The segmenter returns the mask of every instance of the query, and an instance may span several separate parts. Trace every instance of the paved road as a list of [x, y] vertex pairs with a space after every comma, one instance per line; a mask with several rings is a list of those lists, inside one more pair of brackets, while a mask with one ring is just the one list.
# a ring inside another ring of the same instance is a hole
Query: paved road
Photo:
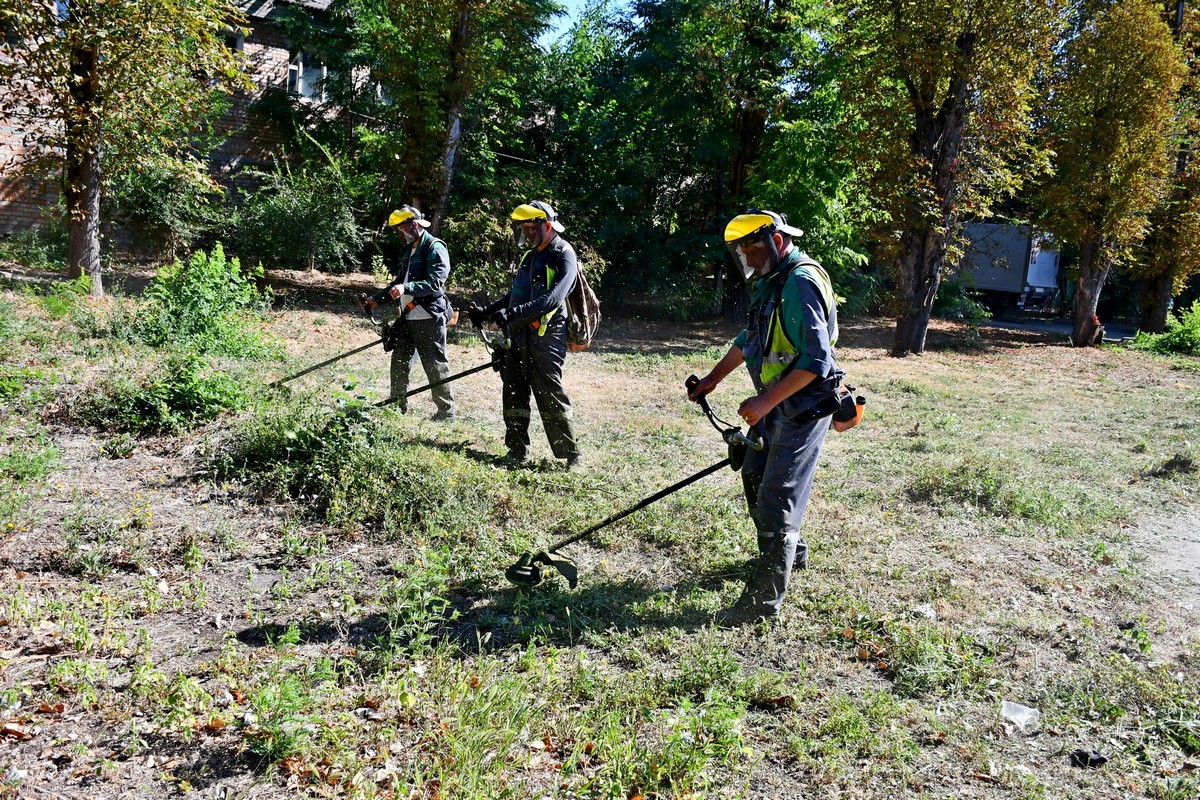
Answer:
[[[995, 319], [985, 322], [985, 326], [1011, 330], [1019, 330], [1049, 333], [1059, 333], [1069, 337], [1073, 328], [1072, 320], [1066, 319], [1048, 319], [1032, 318], [1009, 318]], [[1135, 326], [1113, 323], [1104, 323], [1106, 342], [1118, 342], [1123, 339], [1133, 337], [1137, 330]]]

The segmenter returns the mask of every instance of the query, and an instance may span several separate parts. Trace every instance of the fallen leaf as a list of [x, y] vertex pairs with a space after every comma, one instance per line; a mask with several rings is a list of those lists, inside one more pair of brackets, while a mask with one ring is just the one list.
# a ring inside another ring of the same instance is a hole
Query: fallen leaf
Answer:
[[843, 630], [842, 635], [845, 639], [852, 640], [855, 638], [855, 630], [851, 627], [847, 627]]
[[27, 741], [34, 738], [34, 734], [28, 726], [21, 725], [14, 722], [5, 722], [0, 728], [0, 736], [15, 739], [19, 741]]
[[857, 658], [861, 660], [868, 660], [872, 657], [872, 653], [868, 648], [864, 646], [857, 647]]
[[227, 723], [222, 717], [214, 716], [209, 721], [203, 728], [206, 732], [213, 733], [218, 732], [226, 727]]
[[44, 702], [37, 708], [37, 713], [52, 714], [62, 714], [64, 710], [64, 704], [60, 702], [52, 705], [48, 703]]
[[755, 705], [762, 708], [776, 708], [781, 707], [794, 708], [796, 704], [795, 697], [791, 695], [777, 696], [779, 697], [761, 699], [755, 702]]

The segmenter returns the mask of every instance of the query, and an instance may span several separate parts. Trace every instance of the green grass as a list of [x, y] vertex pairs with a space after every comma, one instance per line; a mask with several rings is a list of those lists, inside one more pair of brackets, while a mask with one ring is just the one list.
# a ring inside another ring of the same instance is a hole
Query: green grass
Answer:
[[[199, 751], [238, 775], [299, 796], [643, 798], [773, 796], [782, 785], [798, 796], [1079, 796], [1184, 797], [1197, 786], [1178, 766], [1195, 755], [1200, 689], [1200, 648], [1191, 623], [1144, 574], [1135, 525], [1141, 515], [1195, 510], [1195, 401], [1170, 377], [1130, 391], [1127, 376], [1162, 366], [1162, 358], [1124, 350], [1012, 349], [931, 352], [914, 362], [847, 346], [846, 367], [870, 401], [863, 426], [829, 438], [805, 523], [812, 565], [794, 577], [782, 623], [727, 631], [710, 627], [711, 612], [734, 599], [756, 543], [737, 475], [724, 470], [566, 549], [582, 568], [577, 590], [556, 577], [527, 592], [505, 585], [500, 572], [522, 552], [586, 527], [724, 456], [724, 445], [682, 393], [682, 378], [705, 369], [723, 348], [641, 355], [589, 352], [568, 362], [584, 444], [590, 468], [571, 474], [545, 458], [524, 469], [504, 469], [494, 376], [460, 383], [460, 420], [447, 427], [365, 405], [386, 383], [384, 358], [353, 365], [360, 389], [250, 392], [250, 375], [279, 374], [280, 365], [247, 356], [171, 362], [171, 353], [114, 337], [94, 339], [29, 296], [7, 293], [0, 322], [14, 397], [61, 391], [46, 432], [4, 407], [5, 430], [26, 432], [0, 450], [5, 479], [19, 486], [33, 535], [10, 536], [10, 551], [40, 570], [15, 581], [0, 605], [1, 633], [23, 647], [54, 641], [54, 657], [20, 663], [21, 677], [0, 691], [4, 707], [60, 702], [114, 733], [73, 758], [100, 790], [142, 782], [162, 794], [219, 791]], [[1004, 698], [1038, 706], [1045, 722], [1036, 740], [1009, 736], [996, 714]], [[1059, 755], [1094, 742], [1112, 758], [1108, 769], [1080, 771]], [[750, 390], [739, 373], [713, 395], [727, 417]], [[321, 332], [332, 338], [358, 332], [332, 310], [319, 311]], [[468, 365], [485, 359], [473, 337], [456, 335], [453, 356]], [[317, 319], [296, 308], [277, 327], [307, 333]], [[90, 419], [107, 430], [92, 443], [65, 447]], [[235, 402], [203, 387], [224, 375], [241, 387]], [[81, 386], [99, 399], [70, 405], [63, 386]], [[65, 733], [50, 716], [41, 721], [47, 742]], [[1048, 754], [1027, 774], [1027, 747]], [[95, 381], [99, 367], [122, 377]]]

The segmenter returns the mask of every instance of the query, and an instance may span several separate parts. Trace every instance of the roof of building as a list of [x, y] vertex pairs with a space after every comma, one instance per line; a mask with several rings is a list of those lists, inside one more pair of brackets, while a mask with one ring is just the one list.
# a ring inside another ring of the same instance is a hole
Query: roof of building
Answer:
[[238, 4], [249, 18], [266, 19], [272, 17], [279, 7], [291, 5], [317, 11], [326, 11], [331, 4], [333, 0], [238, 0]]

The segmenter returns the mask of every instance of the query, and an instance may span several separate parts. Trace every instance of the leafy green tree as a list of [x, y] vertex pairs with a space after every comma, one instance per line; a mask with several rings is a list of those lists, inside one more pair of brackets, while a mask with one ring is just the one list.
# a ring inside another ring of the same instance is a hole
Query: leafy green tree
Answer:
[[639, 0], [627, 12], [614, 3], [592, 2], [568, 37], [552, 50], [538, 94], [526, 111], [534, 123], [526, 134], [526, 152], [553, 169], [543, 176], [520, 165], [507, 165], [504, 171], [532, 185], [541, 181], [612, 263], [612, 282], [642, 289], [667, 289], [689, 302], [702, 282], [700, 271], [725, 258], [717, 235], [730, 215], [759, 200], [757, 180], [765, 153], [773, 153], [774, 181], [808, 180], [779, 150], [780, 127], [800, 115], [801, 103], [812, 94], [821, 31], [827, 23], [824, 4], [811, 0]]
[[8, 83], [0, 113], [20, 116], [35, 150], [51, 159], [61, 159], [63, 196], [69, 217], [69, 275], [91, 274], [93, 294], [101, 294], [99, 230], [102, 155], [107, 170], [120, 171], [122, 162], [145, 150], [168, 151], [178, 146], [179, 136], [219, 94], [218, 88], [245, 85], [239, 57], [224, 44], [223, 30], [240, 22], [241, 14], [231, 0], [27, 0], [5, 4], [0, 13], [0, 25], [6, 32], [0, 60], [0, 82]]
[[1097, 335], [1096, 308], [1103, 285], [1114, 266], [1134, 263], [1134, 250], [1149, 233], [1148, 215], [1167, 194], [1172, 167], [1168, 144], [1175, 120], [1174, 103], [1184, 76], [1181, 54], [1158, 4], [1149, 0], [1117, 0], [1083, 6], [1074, 34], [1060, 53], [1049, 110], [1047, 140], [1053, 153], [1054, 177], [1041, 188], [1039, 201], [1045, 224], [1056, 236], [1079, 245], [1079, 274], [1072, 340], [1077, 346], [1091, 343]]
[[847, 149], [865, 167], [867, 189], [885, 215], [886, 223], [878, 227], [880, 258], [895, 265], [898, 321], [891, 353], [896, 356], [923, 352], [930, 314], [949, 256], [956, 256], [964, 218], [988, 216], [997, 201], [1012, 196], [1031, 172], [1037, 171], [1044, 160], [1028, 139], [1036, 93], [1035, 76], [1039, 65], [1046, 62], [1057, 37], [1062, 0], [842, 0], [836, 5], [843, 16], [842, 34], [832, 43], [842, 64], [842, 85], [848, 113], [844, 126]]
[[295, 14], [286, 25], [295, 45], [318, 52], [330, 70], [325, 94], [343, 112], [329, 122], [327, 113], [319, 111], [309, 119], [315, 138], [353, 155], [355, 171], [374, 176], [373, 213], [401, 202], [415, 203], [438, 224], [445, 215], [463, 156], [464, 136], [507, 119], [507, 130], [515, 130], [521, 118], [515, 113], [522, 92], [528, 92], [542, 52], [535, 41], [562, 7], [551, 0], [492, 0], [486, 4], [466, 0], [334, 0], [326, 21]]
[[1200, 271], [1200, 165], [1196, 164], [1195, 151], [1200, 144], [1200, 109], [1197, 102], [1197, 84], [1200, 79], [1200, 43], [1196, 30], [1197, 14], [1195, 9], [1186, 9], [1184, 0], [1166, 1], [1167, 18], [1180, 45], [1187, 65], [1187, 76], [1175, 105], [1176, 135], [1169, 144], [1174, 153], [1174, 169], [1168, 192], [1151, 213], [1149, 220], [1150, 233], [1144, 244], [1143, 257], [1132, 268], [1139, 278], [1139, 330], [1160, 334], [1165, 331], [1172, 297], [1183, 291], [1189, 279]]

